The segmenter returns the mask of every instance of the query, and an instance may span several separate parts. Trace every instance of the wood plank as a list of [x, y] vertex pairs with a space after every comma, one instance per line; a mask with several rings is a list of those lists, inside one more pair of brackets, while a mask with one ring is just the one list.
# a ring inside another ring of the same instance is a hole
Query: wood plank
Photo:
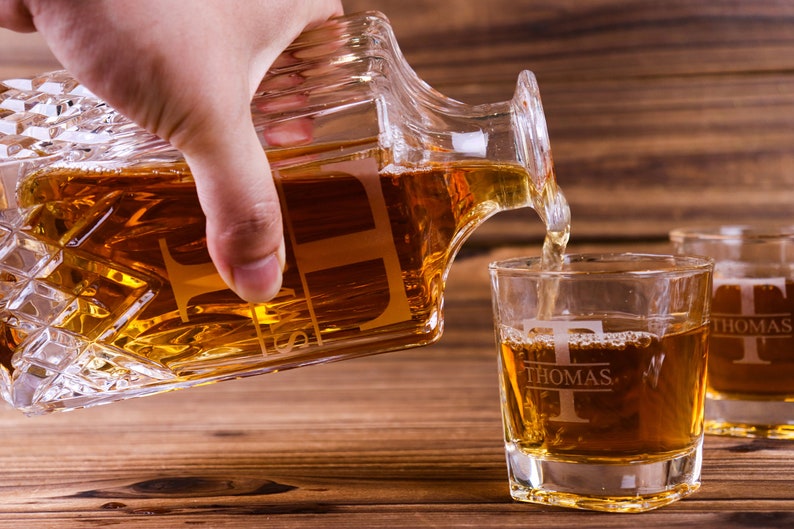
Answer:
[[[772, 0], [745, 2], [722, 0], [711, 2], [624, 0], [463, 2], [451, 1], [345, 0], [347, 12], [378, 8], [390, 17], [405, 56], [420, 76], [442, 92], [472, 104], [510, 99], [519, 70], [532, 69], [539, 78], [559, 181], [571, 204], [574, 220], [574, 236], [588, 239], [626, 237], [664, 238], [668, 230], [681, 224], [768, 221], [790, 221], [794, 216], [794, 161], [790, 147], [794, 142], [794, 97], [790, 88], [794, 74], [794, 36], [790, 31], [794, 5]], [[0, 63], [2, 77], [32, 74], [58, 66], [37, 35], [19, 35], [0, 29], [0, 48], [7, 52]], [[520, 213], [499, 216], [474, 235], [473, 245], [537, 241], [543, 229]]]
[[[518, 71], [529, 68], [538, 75], [560, 184], [572, 206], [575, 237], [592, 238], [638, 237], [665, 238], [668, 230], [681, 224], [768, 221], [790, 221], [794, 216], [794, 167], [790, 146], [794, 143], [794, 103], [790, 88], [794, 73], [794, 36], [790, 31], [794, 5], [772, 1], [665, 2], [602, 0], [552, 2], [518, 1], [500, 6], [487, 2], [420, 2], [408, 4], [394, 0], [347, 0], [347, 11], [378, 8], [390, 16], [405, 56], [420, 76], [443, 93], [476, 104], [510, 98]], [[539, 226], [527, 227], [522, 213], [500, 216], [475, 234], [472, 244], [536, 240], [543, 233]]]
[[[508, 495], [501, 432], [487, 272], [489, 260], [535, 253], [535, 246], [506, 248], [457, 261], [449, 277], [445, 336], [434, 346], [257, 377], [68, 413], [26, 418], [9, 409], [0, 410], [0, 468], [4, 468], [0, 509], [0, 527], [86, 527], [118, 524], [135, 528], [193, 526], [240, 528], [267, 524], [286, 528], [353, 527], [415, 528], [424, 527], [573, 527], [634, 528], [636, 524], [659, 529], [693, 524], [706, 528], [789, 527], [794, 519], [794, 444], [778, 441], [707, 437], [702, 489], [688, 499], [642, 516], [609, 516], [511, 502]], [[661, 246], [624, 242], [608, 249], [657, 251]], [[576, 251], [602, 250], [605, 245], [578, 245]]]
[[[502, 443], [487, 267], [490, 259], [539, 254], [540, 223], [526, 210], [489, 219], [459, 255], [447, 281], [445, 333], [440, 342], [428, 347], [230, 382], [63, 414], [26, 418], [7, 408], [0, 409], [0, 469], [0, 528], [128, 527], [133, 528], [183, 527], [386, 528], [456, 527], [663, 528], [693, 526], [709, 529], [784, 528], [794, 526], [794, 446], [791, 442], [707, 437], [702, 489], [686, 500], [641, 516], [611, 516], [515, 503], [509, 499]], [[573, 251], [611, 250], [667, 251], [666, 230], [679, 223], [791, 218], [794, 205], [794, 128], [792, 3], [767, 0], [710, 2], [618, 0], [496, 0], [485, 2], [449, 0], [345, 0], [347, 11], [378, 7], [390, 15], [405, 55], [421, 76], [443, 92], [473, 104], [510, 98], [518, 71], [527, 67], [538, 73], [560, 182], [573, 207]], [[18, 35], [0, 29], [0, 78], [26, 76], [58, 67], [37, 35]]]

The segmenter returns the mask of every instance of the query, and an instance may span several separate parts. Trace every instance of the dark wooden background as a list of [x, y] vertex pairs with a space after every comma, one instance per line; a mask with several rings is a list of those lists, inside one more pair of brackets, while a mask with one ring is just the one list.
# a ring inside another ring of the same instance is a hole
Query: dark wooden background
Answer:
[[[433, 346], [204, 387], [65, 414], [28, 418], [0, 407], [0, 528], [172, 527], [513, 528], [787, 528], [794, 527], [794, 446], [792, 442], [708, 437], [706, 441], [703, 489], [687, 500], [641, 516], [612, 516], [519, 504], [509, 499], [502, 443], [487, 271], [488, 260], [538, 251], [542, 227], [523, 211], [490, 219], [471, 240], [452, 268], [447, 287], [444, 338]], [[667, 230], [681, 224], [794, 220], [794, 0], [345, 0], [347, 12], [379, 8], [389, 16], [406, 57], [419, 75], [442, 93], [472, 104], [510, 99], [519, 70], [532, 69], [539, 79], [560, 184], [572, 204], [574, 249], [665, 251]], [[37, 36], [0, 31], [0, 78], [27, 76], [59, 67]]]
[[[609, 238], [664, 238], [671, 227], [695, 223], [794, 221], [794, 1], [778, 0], [344, 0], [346, 12], [379, 9], [390, 18], [404, 54], [419, 75], [439, 91], [464, 102], [484, 103], [510, 99], [520, 70], [531, 69], [539, 80], [560, 185], [571, 203], [575, 241]], [[58, 66], [34, 35], [20, 36], [1, 30], [0, 51], [14, 63], [0, 65], [0, 78], [35, 73]], [[524, 213], [501, 214], [472, 238], [470, 245], [535, 240], [542, 234], [539, 223], [528, 227]]]
[[[572, 208], [574, 240], [609, 238], [665, 238], [669, 229], [681, 224], [794, 220], [794, 2], [783, 0], [522, 0], [487, 1], [421, 0], [346, 0], [347, 10], [380, 9], [390, 17], [405, 56], [421, 77], [443, 93], [466, 102], [481, 103], [509, 99], [519, 70], [531, 69], [539, 80], [559, 180]], [[471, 242], [523, 238], [528, 232], [523, 214], [507, 214], [488, 224]]]

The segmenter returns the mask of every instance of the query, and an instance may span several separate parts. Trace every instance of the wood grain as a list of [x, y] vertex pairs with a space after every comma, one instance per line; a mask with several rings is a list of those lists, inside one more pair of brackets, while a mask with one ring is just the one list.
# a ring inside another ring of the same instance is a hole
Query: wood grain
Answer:
[[[346, 12], [379, 9], [390, 17], [403, 52], [419, 75], [442, 93], [472, 104], [510, 99], [520, 70], [533, 70], [539, 79], [559, 181], [572, 206], [574, 237], [589, 239], [627, 237], [664, 238], [671, 228], [685, 224], [768, 221], [787, 222], [794, 220], [794, 59], [794, 4], [777, 0], [692, 2], [688, 0], [566, 0], [562, 1], [506, 0], [485, 2], [446, 0], [345, 0]], [[1, 77], [25, 76], [57, 67], [57, 63], [36, 35], [18, 35], [0, 29]], [[502, 214], [473, 235], [470, 245], [536, 241], [543, 235], [540, 223], [526, 223], [524, 212]]]
[[[494, 258], [539, 253], [540, 224], [526, 210], [492, 218], [469, 242], [454, 265], [447, 285], [446, 333], [439, 343], [428, 347], [215, 385], [63, 414], [28, 419], [7, 408], [0, 410], [0, 527], [82, 528], [119, 526], [134, 528], [190, 527], [369, 528], [635, 528], [786, 528], [794, 526], [794, 443], [710, 437], [706, 441], [703, 488], [689, 499], [637, 517], [604, 515], [514, 503], [508, 498], [486, 264]], [[472, 104], [509, 99], [519, 70], [530, 69], [538, 74], [560, 182], [573, 207], [575, 250], [666, 251], [665, 231], [680, 223], [791, 219], [794, 206], [794, 78], [794, 3], [779, 1], [488, 0], [345, 0], [346, 10], [381, 9], [391, 18], [405, 55], [418, 73], [440, 91]], [[18, 35], [0, 29], [0, 78], [27, 76], [59, 67], [37, 35]]]
[[[794, 84], [794, 6], [791, 2], [718, 0], [710, 2], [597, 0], [579, 1], [450, 2], [381, 0], [346, 0], [347, 10], [380, 9], [390, 17], [405, 55], [420, 76], [443, 93], [473, 104], [510, 98], [518, 71], [528, 68], [538, 75], [560, 184], [572, 205], [574, 237], [585, 239], [625, 237], [665, 238], [670, 228], [686, 224], [765, 221], [790, 222], [794, 219], [794, 99], [791, 88]], [[541, 235], [540, 226], [527, 230], [523, 213], [504, 214], [474, 235], [472, 243], [531, 240]]]
[[[424, 348], [285, 372], [62, 414], [27, 419], [9, 409], [0, 410], [0, 468], [4, 468], [0, 504], [0, 527], [102, 527], [116, 524], [139, 528], [196, 526], [231, 528], [269, 526], [289, 528], [549, 527], [662, 528], [687, 525], [709, 528], [784, 528], [794, 523], [794, 444], [778, 441], [707, 437], [702, 489], [686, 500], [641, 516], [604, 515], [514, 503], [509, 498], [503, 452], [486, 268], [489, 259], [534, 253], [535, 246], [506, 248], [457, 262], [449, 278], [445, 335], [438, 344]], [[613, 249], [660, 251], [662, 246], [626, 243]], [[601, 247], [585, 245], [574, 249], [588, 251]]]

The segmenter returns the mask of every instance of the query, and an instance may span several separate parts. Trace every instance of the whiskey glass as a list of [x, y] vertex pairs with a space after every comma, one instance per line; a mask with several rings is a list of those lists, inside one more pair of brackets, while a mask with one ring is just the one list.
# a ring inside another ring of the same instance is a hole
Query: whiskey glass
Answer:
[[699, 489], [702, 457], [703, 420], [712, 263], [708, 258], [638, 254], [568, 254], [557, 270], [542, 266], [540, 258], [515, 258], [490, 264], [496, 340], [498, 344], [501, 398], [507, 463], [511, 495], [515, 500], [608, 512], [640, 512], [664, 506]]
[[711, 256], [715, 261], [712, 324], [706, 405], [705, 433], [730, 436], [794, 439], [794, 279], [794, 226], [758, 226], [722, 226], [707, 228], [683, 228], [672, 231], [670, 237], [676, 251]]

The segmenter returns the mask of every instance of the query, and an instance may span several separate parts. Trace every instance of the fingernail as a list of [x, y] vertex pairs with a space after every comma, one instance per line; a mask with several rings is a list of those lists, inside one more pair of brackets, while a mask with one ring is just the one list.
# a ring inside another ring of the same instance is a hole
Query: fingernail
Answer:
[[232, 269], [234, 289], [240, 297], [252, 303], [262, 303], [273, 299], [278, 293], [281, 287], [285, 255], [283, 243], [278, 251], [257, 262], [237, 266]]

